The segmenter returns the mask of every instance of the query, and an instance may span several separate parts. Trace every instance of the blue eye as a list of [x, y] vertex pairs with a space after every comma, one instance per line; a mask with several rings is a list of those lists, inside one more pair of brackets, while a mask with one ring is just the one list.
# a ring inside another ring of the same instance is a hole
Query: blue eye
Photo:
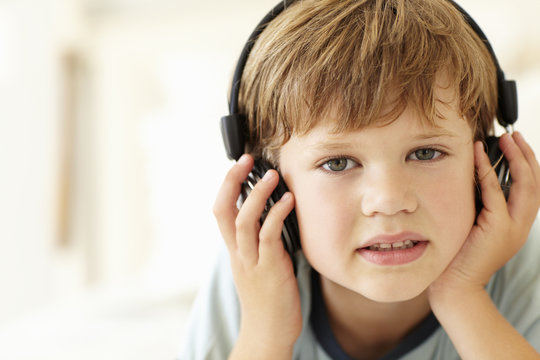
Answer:
[[322, 164], [323, 169], [324, 169], [331, 172], [339, 172], [351, 169], [352, 168], [357, 165], [357, 163], [350, 159], [344, 158], [336, 158], [328, 160], [326, 162]]
[[424, 148], [413, 151], [410, 155], [410, 159], [412, 160], [427, 161], [433, 160], [437, 158], [442, 155], [443, 155], [443, 153], [437, 150], [430, 148]]

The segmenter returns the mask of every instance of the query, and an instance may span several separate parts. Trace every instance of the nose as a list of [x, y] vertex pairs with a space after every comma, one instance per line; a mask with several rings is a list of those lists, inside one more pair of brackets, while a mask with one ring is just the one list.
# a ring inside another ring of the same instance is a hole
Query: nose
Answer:
[[389, 216], [401, 213], [412, 213], [417, 209], [418, 203], [411, 178], [405, 173], [397, 169], [390, 169], [384, 166], [384, 168], [371, 171], [364, 174], [361, 186], [362, 198], [361, 205], [364, 216], [385, 215]]

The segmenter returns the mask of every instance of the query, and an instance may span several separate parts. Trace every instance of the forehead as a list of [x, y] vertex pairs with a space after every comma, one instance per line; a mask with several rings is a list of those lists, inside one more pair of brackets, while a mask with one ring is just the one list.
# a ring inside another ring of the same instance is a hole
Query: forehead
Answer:
[[[331, 120], [320, 123], [304, 134], [293, 135], [289, 142], [307, 150], [336, 151], [344, 148], [368, 145], [374, 147], [386, 146], [390, 143], [408, 143], [412, 141], [439, 140], [466, 143], [472, 141], [473, 133], [470, 125], [453, 106], [445, 106], [440, 109], [441, 115], [430, 122], [424, 120], [417, 110], [409, 105], [395, 120], [387, 124], [378, 124], [355, 130], [336, 131], [336, 127]], [[284, 148], [288, 147], [286, 143]]]

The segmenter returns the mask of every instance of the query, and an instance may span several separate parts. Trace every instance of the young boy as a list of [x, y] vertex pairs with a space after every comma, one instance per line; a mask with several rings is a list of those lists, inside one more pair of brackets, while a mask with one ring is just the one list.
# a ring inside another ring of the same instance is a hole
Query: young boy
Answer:
[[[532, 227], [540, 204], [540, 167], [530, 147], [519, 133], [502, 135], [499, 145], [509, 164], [513, 181], [507, 201], [481, 142], [492, 132], [497, 107], [497, 78], [494, 62], [485, 45], [449, 0], [303, 0], [289, 6], [260, 34], [248, 59], [240, 87], [239, 108], [248, 121], [246, 152], [228, 173], [216, 199], [214, 212], [228, 251], [220, 260], [210, 285], [197, 299], [181, 359], [484, 359], [540, 359], [540, 229]], [[264, 158], [278, 170], [290, 190], [271, 208], [261, 225], [260, 219], [267, 200], [278, 183], [278, 171], [269, 169], [238, 210], [236, 202], [256, 158]], [[302, 251], [295, 254], [296, 272], [280, 238], [283, 220], [295, 208]]]

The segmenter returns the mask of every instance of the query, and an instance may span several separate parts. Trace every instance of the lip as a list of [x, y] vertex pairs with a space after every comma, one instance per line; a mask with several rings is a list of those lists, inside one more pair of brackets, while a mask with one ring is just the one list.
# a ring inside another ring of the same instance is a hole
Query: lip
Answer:
[[[357, 249], [357, 253], [364, 259], [369, 262], [377, 265], [386, 266], [392, 266], [408, 264], [422, 257], [428, 245], [428, 241], [422, 236], [416, 233], [407, 231], [394, 234], [384, 234], [375, 236], [362, 245], [362, 247]], [[407, 241], [405, 240], [410, 240], [415, 242], [414, 246], [410, 248], [386, 251], [370, 250], [369, 247], [376, 244], [384, 244]]]
[[377, 235], [369, 239], [366, 243], [362, 244], [360, 248], [366, 248], [373, 245], [380, 244], [393, 243], [407, 240], [416, 241], [426, 241], [425, 237], [417, 233], [409, 231], [404, 231], [399, 233], [389, 234], [383, 234]]

